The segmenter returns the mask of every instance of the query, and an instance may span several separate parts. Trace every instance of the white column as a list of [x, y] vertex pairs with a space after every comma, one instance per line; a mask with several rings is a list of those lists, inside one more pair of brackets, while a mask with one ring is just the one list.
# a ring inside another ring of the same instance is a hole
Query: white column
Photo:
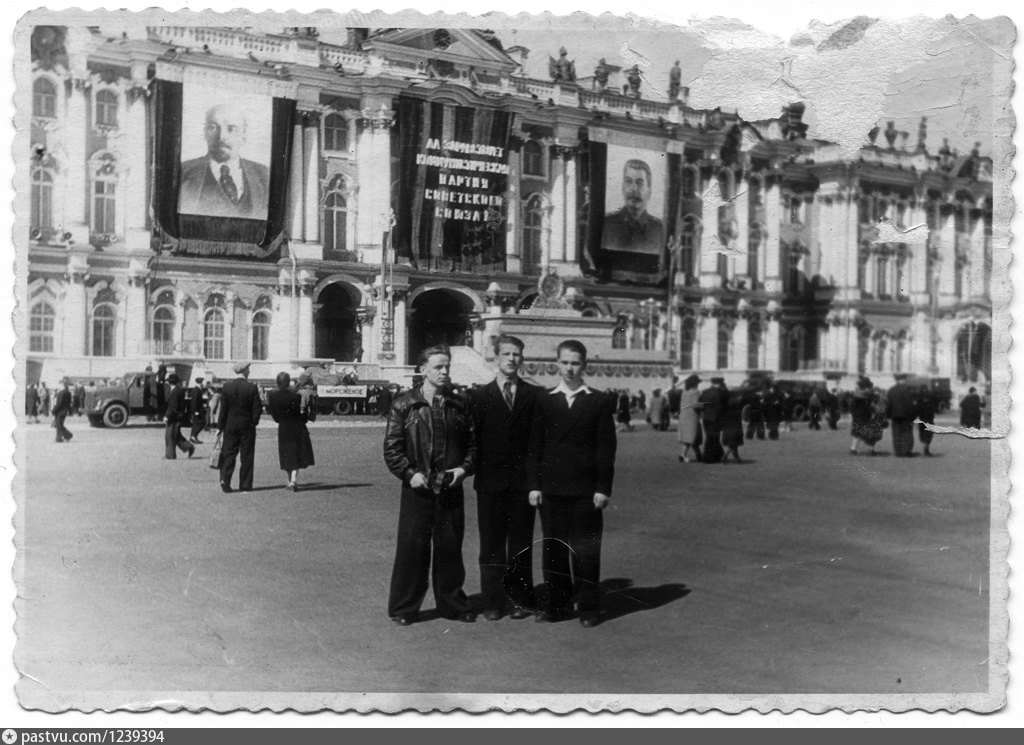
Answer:
[[714, 315], [708, 315], [702, 319], [699, 331], [699, 353], [698, 368], [709, 371], [717, 369], [718, 318]]
[[[717, 273], [717, 261], [718, 253], [715, 249], [718, 240], [714, 238], [718, 231], [718, 205], [705, 197], [702, 201], [702, 211], [701, 215], [702, 225], [700, 245], [699, 268], [699, 280], [701, 288], [713, 288], [720, 287], [722, 278]], [[705, 192], [709, 189], [720, 189], [719, 184], [714, 183], [716, 176], [712, 175], [709, 184], [705, 186]]]
[[939, 253], [940, 259], [939, 268], [939, 295], [942, 302], [952, 303], [956, 301], [955, 294], [956, 250], [956, 208], [952, 208], [945, 214], [940, 215], [940, 238]]
[[380, 327], [380, 323], [374, 323], [378, 306], [364, 306], [358, 316], [364, 353], [363, 360], [367, 362], [379, 361], [382, 350], [382, 344], [374, 330]]
[[368, 263], [379, 263], [383, 259], [381, 242], [383, 238], [384, 216], [389, 213], [391, 173], [390, 164], [390, 136], [391, 116], [390, 103], [382, 104], [378, 98], [371, 102], [372, 108], [363, 109], [363, 127], [357, 139], [356, 160], [359, 177], [359, 189], [357, 197], [357, 208], [356, 249], [363, 252], [364, 261]]
[[298, 288], [298, 357], [304, 359], [313, 357], [314, 324], [312, 294], [312, 286], [303, 282]]
[[552, 263], [565, 261], [566, 248], [565, 243], [565, 223], [566, 213], [565, 190], [565, 162], [556, 149], [556, 153], [551, 162], [552, 170], [551, 193], [552, 206], [551, 215], [551, 254], [550, 259]]
[[304, 216], [303, 193], [303, 128], [300, 121], [293, 126], [293, 139], [290, 163], [288, 194], [288, 211], [287, 232], [291, 240], [300, 242], [303, 238], [303, 220]]
[[408, 364], [407, 331], [407, 296], [405, 292], [396, 293], [394, 305], [394, 316], [393, 323], [395, 362], [400, 365]]
[[986, 297], [985, 286], [985, 227], [984, 214], [979, 211], [976, 218], [970, 222], [970, 237], [968, 278], [969, 288], [966, 288], [970, 299], [984, 301]]
[[319, 131], [319, 115], [308, 117], [303, 128], [304, 168], [305, 175], [304, 194], [305, 211], [304, 218], [304, 240], [308, 243], [319, 243]]
[[782, 291], [780, 246], [781, 200], [780, 188], [776, 182], [766, 186], [764, 191], [765, 207], [766, 236], [762, 249], [764, 256], [764, 271], [762, 275], [765, 283], [765, 291], [771, 293]]
[[281, 288], [276, 298], [275, 311], [272, 316], [268, 351], [270, 359], [276, 361], [292, 360], [295, 356], [292, 343], [295, 337], [292, 327], [293, 309], [292, 299], [290, 295], [290, 288]]
[[63, 311], [62, 325], [63, 329], [61, 353], [66, 356], [83, 356], [86, 352], [87, 324], [87, 299], [84, 274], [71, 269], [67, 280]]
[[146, 300], [146, 289], [142, 282], [142, 277], [133, 277], [128, 280], [124, 303], [125, 325], [125, 342], [123, 346], [123, 356], [129, 357], [146, 354], [146, 329], [147, 323]]
[[780, 324], [777, 316], [773, 314], [768, 318], [766, 335], [765, 336], [765, 366], [767, 370], [778, 371], [780, 368]]
[[739, 274], [746, 275], [748, 271], [746, 256], [749, 249], [749, 215], [750, 195], [749, 184], [747, 180], [741, 177], [738, 184], [737, 195], [735, 201], [735, 217], [738, 227], [738, 234], [736, 240], [736, 247], [741, 251], [744, 258], [740, 259], [734, 255], [729, 257], [729, 269], [731, 277], [735, 277]]
[[87, 139], [88, 131], [87, 123], [88, 92], [84, 78], [75, 81], [68, 95], [65, 145], [67, 153], [66, 174], [66, 193], [63, 207], [64, 221], [64, 230], [72, 233], [72, 240], [79, 245], [87, 245], [89, 241], [89, 228], [86, 209], [86, 205], [90, 198], [90, 182], [87, 172]]
[[520, 177], [521, 147], [522, 141], [518, 140], [518, 146], [509, 149], [509, 170], [506, 194], [507, 198], [506, 211], [506, 272], [517, 273], [522, 271], [522, 262], [519, 249], [519, 218], [522, 207], [520, 203]]
[[564, 193], [565, 215], [565, 242], [562, 260], [573, 264], [577, 263], [577, 207], [576, 148], [567, 149], [564, 162], [565, 174], [565, 189]]
[[123, 208], [123, 246], [125, 250], [148, 250], [150, 245], [150, 236], [147, 227], [147, 147], [146, 100], [137, 87], [127, 93], [127, 105], [124, 127], [122, 177], [124, 192], [119, 201]]
[[746, 369], [748, 365], [749, 339], [749, 321], [745, 313], [741, 313], [735, 325], [733, 332], [733, 358], [730, 365], [734, 369]]

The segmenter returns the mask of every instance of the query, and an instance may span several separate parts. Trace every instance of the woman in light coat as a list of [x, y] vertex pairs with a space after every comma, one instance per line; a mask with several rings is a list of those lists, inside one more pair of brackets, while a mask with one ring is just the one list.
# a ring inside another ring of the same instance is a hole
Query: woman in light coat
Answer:
[[[680, 409], [678, 431], [678, 436], [681, 447], [679, 462], [701, 461], [702, 457], [700, 447], [702, 440], [702, 434], [700, 422], [700, 407], [698, 386], [701, 380], [696, 374], [692, 374], [684, 380], [684, 388], [680, 400]], [[693, 458], [689, 457], [692, 450]]]

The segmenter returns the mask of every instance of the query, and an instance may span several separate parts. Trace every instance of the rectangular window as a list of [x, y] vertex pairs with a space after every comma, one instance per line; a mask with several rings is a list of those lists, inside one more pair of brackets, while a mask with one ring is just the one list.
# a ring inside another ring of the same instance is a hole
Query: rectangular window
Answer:
[[116, 197], [115, 192], [116, 186], [113, 182], [98, 180], [94, 183], [94, 200], [93, 233], [111, 235], [115, 233], [115, 207]]

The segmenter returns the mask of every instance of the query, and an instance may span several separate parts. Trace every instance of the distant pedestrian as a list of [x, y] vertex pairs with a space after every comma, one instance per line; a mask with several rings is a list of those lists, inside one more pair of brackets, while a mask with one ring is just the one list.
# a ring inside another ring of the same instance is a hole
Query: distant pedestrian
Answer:
[[838, 389], [833, 389], [828, 395], [825, 403], [826, 415], [828, 425], [830, 430], [837, 430], [839, 421], [841, 416], [840, 402]]
[[25, 403], [26, 401], [26, 421], [31, 417], [37, 424], [39, 421], [39, 395], [38, 390], [35, 384], [30, 384], [26, 390]]
[[783, 415], [784, 400], [780, 391], [775, 383], [765, 384], [762, 400], [762, 408], [764, 423], [767, 432], [768, 440], [779, 440], [779, 430]]
[[289, 389], [291, 381], [288, 372], [280, 372], [275, 380], [279, 389], [268, 394], [268, 412], [278, 425], [278, 451], [280, 468], [288, 475], [287, 488], [294, 492], [298, 489], [297, 479], [299, 470], [315, 465], [315, 459], [311, 441], [307, 426], [309, 408], [303, 409], [303, 400], [300, 393]]
[[239, 491], [244, 493], [252, 491], [253, 483], [256, 436], [256, 429], [262, 413], [262, 403], [257, 386], [248, 381], [250, 362], [240, 361], [231, 366], [236, 377], [223, 385], [217, 429], [222, 433], [222, 463], [220, 471], [220, 487], [226, 494], [232, 491], [231, 482], [235, 467], [236, 459], [240, 457], [239, 480]]
[[167, 366], [161, 362], [158, 367], [155, 383], [156, 413], [157, 418], [161, 417], [166, 408], [167, 386], [166, 382], [167, 372]]
[[858, 442], [862, 442], [870, 447], [869, 454], [876, 455], [875, 446], [882, 438], [884, 429], [884, 416], [879, 415], [879, 402], [872, 383], [867, 377], [861, 376], [858, 381], [856, 389], [853, 395], [850, 408], [851, 418], [851, 434], [852, 438], [850, 452], [854, 455], [858, 455]]
[[616, 429], [619, 431], [633, 431], [633, 426], [631, 422], [630, 402], [628, 392], [624, 390], [619, 392], [616, 403], [616, 419], [617, 425]]
[[39, 411], [43, 417], [50, 417], [51, 399], [51, 395], [49, 390], [44, 382], [40, 382], [38, 391], [39, 395]]
[[85, 388], [81, 381], [75, 383], [72, 389], [72, 413], [76, 416], [81, 416], [84, 408]]
[[[688, 463], [695, 458], [698, 462], [702, 459], [701, 448], [702, 436], [700, 420], [700, 392], [697, 387], [701, 381], [697, 374], [692, 374], [683, 381], [684, 389], [680, 398], [680, 406], [678, 430], [678, 437], [681, 448], [679, 458], [680, 462]], [[693, 459], [689, 458], [692, 450]]]
[[745, 406], [746, 432], [746, 440], [752, 440], [756, 437], [759, 440], [765, 440], [764, 408], [765, 392], [763, 389], [749, 396]]
[[377, 398], [377, 414], [382, 417], [386, 417], [390, 409], [393, 399], [393, 394], [391, 386], [385, 386], [380, 392]]
[[307, 421], [315, 421], [319, 407], [316, 384], [309, 373], [305, 372], [299, 375], [296, 385], [296, 391], [301, 399], [301, 413], [307, 417]]
[[[62, 379], [62, 388], [56, 394], [54, 398], [52, 411], [54, 419], [53, 425], [56, 430], [56, 442], [60, 443], [71, 440], [73, 436], [71, 432], [67, 430], [64, 423], [72, 408], [72, 394], [69, 388], [69, 382], [67, 378]], [[47, 401], [49, 397], [47, 391]]]
[[917, 405], [917, 394], [906, 382], [908, 376], [905, 372], [895, 374], [896, 384], [889, 389], [886, 402], [886, 415], [891, 421], [891, 427], [894, 455], [898, 457], [909, 457], [913, 455], [914, 442], [913, 429], [913, 422], [916, 415]]
[[962, 427], [975, 428], [981, 428], [983, 402], [981, 398], [977, 393], [975, 387], [970, 387], [968, 394], [963, 397], [959, 404], [960, 412], [960, 424]]
[[640, 390], [637, 396], [637, 408], [641, 411], [645, 411], [647, 406], [646, 395], [644, 391]]
[[203, 385], [204, 378], [196, 377], [189, 402], [189, 417], [191, 424], [189, 442], [195, 444], [202, 444], [198, 437], [205, 429], [207, 425], [206, 389]]
[[213, 386], [212, 381], [207, 381], [208, 395], [208, 427], [216, 429], [219, 418], [219, 414], [221, 406], [221, 390]]
[[181, 386], [181, 382], [177, 374], [172, 373], [165, 379], [170, 388], [170, 392], [167, 398], [164, 414], [165, 428], [165, 459], [177, 459], [176, 451], [178, 447], [191, 458], [194, 453], [195, 447], [186, 440], [181, 431], [183, 425], [187, 420], [187, 404], [184, 390]]
[[809, 429], [821, 431], [820, 421], [822, 416], [822, 398], [819, 394], [818, 389], [813, 389], [808, 401]]
[[926, 426], [934, 424], [935, 416], [937, 412], [938, 402], [927, 386], [920, 387], [917, 410], [918, 428], [918, 437], [923, 447], [923, 454], [928, 457], [933, 455], [930, 448], [935, 433]]
[[669, 424], [669, 414], [667, 398], [662, 395], [661, 389], [654, 389], [648, 405], [646, 416], [646, 421], [650, 424], [652, 428], [658, 431], [667, 431]]

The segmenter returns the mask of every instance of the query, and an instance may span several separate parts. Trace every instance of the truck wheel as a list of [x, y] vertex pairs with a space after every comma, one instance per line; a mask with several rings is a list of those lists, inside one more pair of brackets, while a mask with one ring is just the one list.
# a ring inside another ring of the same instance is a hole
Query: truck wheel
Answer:
[[126, 425], [128, 417], [128, 410], [124, 405], [115, 403], [106, 407], [103, 412], [103, 425], [110, 428], [120, 428]]
[[808, 411], [802, 404], [798, 404], [793, 407], [792, 416], [793, 420], [798, 422], [803, 421], [807, 418]]
[[336, 403], [333, 408], [334, 413], [338, 415], [348, 415], [352, 410], [352, 403], [346, 400], [343, 400]]

